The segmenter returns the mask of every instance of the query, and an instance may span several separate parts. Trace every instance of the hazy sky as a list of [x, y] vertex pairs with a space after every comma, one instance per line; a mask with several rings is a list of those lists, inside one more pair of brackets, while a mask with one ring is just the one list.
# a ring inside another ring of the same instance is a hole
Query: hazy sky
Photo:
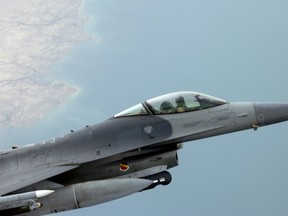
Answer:
[[[63, 22], [53, 30], [50, 37], [35, 30], [35, 37], [45, 37], [50, 42], [57, 40], [60, 54], [51, 63], [41, 78], [33, 73], [28, 78], [38, 85], [50, 86], [57, 83], [59, 89], [68, 88], [72, 90], [55, 101], [53, 92], [46, 95], [49, 101], [54, 102], [32, 121], [6, 122], [0, 129], [1, 149], [9, 148], [13, 144], [23, 145], [44, 140], [67, 133], [72, 129], [78, 129], [88, 124], [96, 123], [106, 119], [128, 107], [149, 98], [174, 91], [188, 90], [201, 92], [231, 101], [255, 101], [288, 102], [287, 92], [288, 68], [288, 2], [284, 0], [267, 1], [269, 0], [218, 1], [208, 0], [199, 1], [189, 0], [171, 1], [167, 0], [151, 1], [109, 1], [84, 0], [77, 16], [80, 1], [66, 0], [65, 5], [72, 5], [68, 11], [43, 17], [44, 20], [59, 16]], [[288, 147], [286, 135], [288, 122], [276, 125], [262, 128], [256, 132], [252, 130], [186, 143], [179, 153], [180, 166], [172, 169], [173, 181], [169, 186], [157, 188], [115, 201], [89, 208], [57, 214], [63, 216], [90, 215], [133, 216], [160, 215], [235, 216], [272, 216], [288, 216], [288, 165], [287, 161]], [[10, 99], [11, 105], [1, 111], [0, 116], [17, 112], [19, 107], [30, 107], [31, 100], [26, 98], [23, 106], [16, 106], [19, 96], [13, 94]], [[0, 20], [3, 29], [8, 29], [6, 34], [1, 33], [3, 38], [15, 31], [10, 31], [12, 23], [2, 16]], [[17, 58], [24, 56], [27, 62], [27, 53], [22, 46], [12, 48], [19, 51]], [[5, 50], [0, 48], [1, 53], [0, 66], [4, 64]], [[50, 61], [44, 47], [40, 54]], [[9, 79], [5, 76], [5, 80], [0, 83], [2, 87]], [[79, 37], [67, 37], [75, 32]], [[5, 95], [4, 105], [10, 100]], [[35, 8], [35, 2], [31, 1], [31, 8]], [[71, 42], [65, 46], [65, 38]], [[12, 54], [5, 59], [17, 57]], [[53, 1], [56, 6], [63, 3]], [[39, 8], [44, 8], [45, 0]], [[42, 108], [44, 102], [37, 104]], [[43, 13], [42, 9], [34, 13]], [[20, 2], [15, 0], [15, 6]], [[12, 112], [9, 108], [16, 108]], [[23, 23], [32, 21], [28, 19]], [[19, 13], [20, 18], [24, 13]], [[1, 78], [4, 73], [0, 72]]]

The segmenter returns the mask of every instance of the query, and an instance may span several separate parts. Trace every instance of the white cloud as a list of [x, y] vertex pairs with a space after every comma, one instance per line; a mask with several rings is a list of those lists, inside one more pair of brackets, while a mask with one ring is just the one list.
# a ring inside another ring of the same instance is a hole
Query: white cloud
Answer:
[[28, 124], [44, 117], [49, 110], [62, 103], [67, 96], [78, 91], [76, 88], [70, 87], [52, 80], [50, 83], [38, 81], [39, 75], [44, 76], [54, 64], [62, 58], [74, 45], [88, 38], [82, 32], [84, 20], [78, 15], [78, 11], [81, 5], [81, 0], [25, 0], [12, 0], [10, 1], [2, 0], [0, 11], [0, 126], [11, 125]]

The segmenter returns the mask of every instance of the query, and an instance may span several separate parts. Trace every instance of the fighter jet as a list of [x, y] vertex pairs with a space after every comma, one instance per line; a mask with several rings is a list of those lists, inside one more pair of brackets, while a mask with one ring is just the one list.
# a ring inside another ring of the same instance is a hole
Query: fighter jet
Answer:
[[288, 120], [288, 103], [264, 103], [242, 102], [230, 102], [204, 94], [195, 92], [184, 91], [164, 95], [145, 101], [127, 109], [102, 122], [70, 133], [66, 135], [38, 143], [0, 152], [0, 216], [14, 215], [36, 216], [86, 207], [110, 201], [138, 192], [146, 191], [160, 185], [166, 185], [170, 183], [172, 178], [167, 170], [178, 165], [177, 151], [183, 147], [183, 143], [190, 141], [248, 129], [256, 130], [260, 127]]

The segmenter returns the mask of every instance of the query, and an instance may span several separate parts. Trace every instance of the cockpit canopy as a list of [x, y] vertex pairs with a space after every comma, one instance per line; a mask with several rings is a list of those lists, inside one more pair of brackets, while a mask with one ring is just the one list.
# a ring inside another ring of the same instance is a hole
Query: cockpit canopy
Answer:
[[148, 100], [144, 102], [131, 107], [115, 115], [114, 118], [130, 116], [155, 114], [153, 115], [169, 114], [173, 114], [193, 111], [210, 108], [222, 105], [226, 103], [226, 101], [207, 95], [195, 92], [177, 92], [173, 93], [164, 95]]

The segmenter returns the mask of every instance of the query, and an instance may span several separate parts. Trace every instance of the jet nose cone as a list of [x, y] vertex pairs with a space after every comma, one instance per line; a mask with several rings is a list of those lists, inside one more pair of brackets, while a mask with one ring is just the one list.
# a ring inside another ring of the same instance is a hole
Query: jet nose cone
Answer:
[[255, 114], [257, 119], [257, 124], [260, 125], [267, 125], [276, 123], [288, 120], [288, 103], [254, 103]]

